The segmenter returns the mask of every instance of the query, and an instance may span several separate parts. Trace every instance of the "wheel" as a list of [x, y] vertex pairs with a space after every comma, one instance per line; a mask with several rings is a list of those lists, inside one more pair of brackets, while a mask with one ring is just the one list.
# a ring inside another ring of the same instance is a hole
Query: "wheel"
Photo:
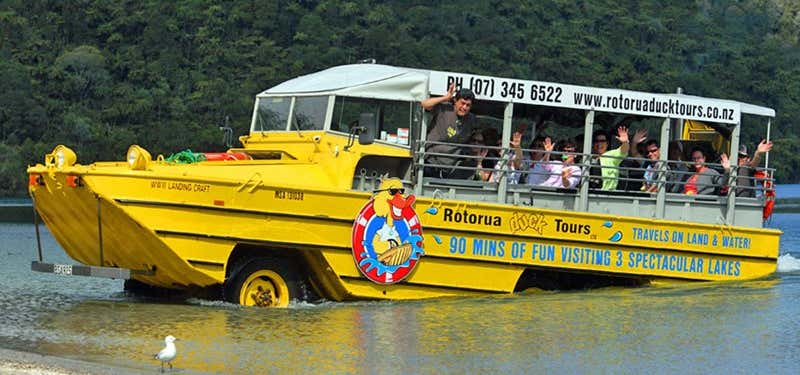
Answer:
[[229, 280], [225, 282], [224, 293], [225, 299], [229, 302], [247, 306], [272, 307], [287, 307], [292, 299], [303, 300], [304, 296], [300, 293], [304, 290], [302, 280], [296, 268], [291, 266], [289, 262], [283, 260], [266, 258], [255, 258], [233, 274]]

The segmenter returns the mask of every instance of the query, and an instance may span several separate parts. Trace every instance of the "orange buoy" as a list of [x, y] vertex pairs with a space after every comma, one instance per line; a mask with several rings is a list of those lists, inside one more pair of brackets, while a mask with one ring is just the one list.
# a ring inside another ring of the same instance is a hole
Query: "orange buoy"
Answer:
[[218, 152], [216, 153], [203, 153], [207, 161], [216, 161], [237, 160], [250, 160], [252, 159], [248, 154], [240, 152]]
[[771, 215], [774, 208], [776, 194], [772, 184], [772, 180], [767, 178], [767, 174], [763, 170], [759, 170], [754, 173], [754, 178], [763, 180], [764, 191], [765, 201], [762, 214], [763, 220], [767, 220]]

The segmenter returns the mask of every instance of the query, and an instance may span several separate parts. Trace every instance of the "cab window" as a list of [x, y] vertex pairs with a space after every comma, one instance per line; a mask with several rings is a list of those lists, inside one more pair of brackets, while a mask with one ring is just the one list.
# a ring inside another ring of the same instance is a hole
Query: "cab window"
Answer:
[[337, 96], [335, 102], [331, 130], [345, 133], [349, 133], [351, 128], [357, 125], [361, 113], [372, 113], [378, 121], [378, 131], [375, 138], [386, 142], [405, 145], [409, 145], [409, 140], [412, 139], [413, 119], [420, 116], [413, 116], [418, 103]]

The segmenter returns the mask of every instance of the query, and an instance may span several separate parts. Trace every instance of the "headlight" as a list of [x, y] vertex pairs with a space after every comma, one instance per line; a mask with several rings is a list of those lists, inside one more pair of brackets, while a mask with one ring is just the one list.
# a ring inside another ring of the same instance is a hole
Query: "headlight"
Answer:
[[131, 169], [136, 170], [143, 170], [147, 169], [148, 165], [152, 160], [151, 156], [149, 152], [143, 148], [137, 145], [133, 145], [129, 147], [127, 154], [127, 161]]
[[75, 152], [63, 145], [59, 145], [54, 148], [51, 154], [46, 155], [45, 160], [45, 165], [53, 165], [60, 169], [66, 167], [71, 166], [75, 164], [77, 158]]

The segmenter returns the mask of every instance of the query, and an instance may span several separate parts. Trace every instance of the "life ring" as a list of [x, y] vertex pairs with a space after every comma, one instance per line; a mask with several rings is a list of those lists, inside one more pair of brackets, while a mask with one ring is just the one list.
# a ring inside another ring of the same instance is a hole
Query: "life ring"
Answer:
[[771, 215], [774, 209], [776, 193], [773, 187], [773, 183], [772, 179], [767, 178], [767, 174], [763, 170], [759, 170], [754, 173], [754, 178], [758, 180], [763, 180], [763, 184], [765, 201], [762, 214], [763, 220], [767, 220]]

